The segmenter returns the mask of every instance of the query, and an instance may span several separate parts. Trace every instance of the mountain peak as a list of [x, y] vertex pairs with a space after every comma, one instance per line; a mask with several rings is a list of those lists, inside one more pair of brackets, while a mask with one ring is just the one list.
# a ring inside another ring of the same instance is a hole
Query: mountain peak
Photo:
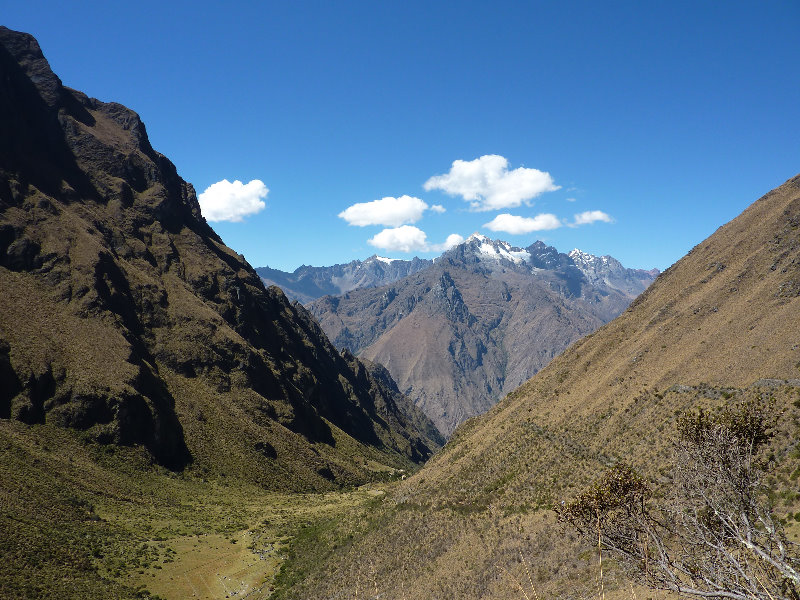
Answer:
[[576, 248], [568, 253], [568, 256], [578, 265], [607, 265], [612, 261], [619, 262], [608, 255], [599, 256], [588, 253]]
[[[323, 298], [307, 305], [337, 347], [346, 347], [356, 354], [384, 364], [402, 389], [407, 392], [447, 436], [461, 421], [482, 412], [537, 371], [566, 346], [621, 313], [633, 298], [650, 283], [650, 279], [588, 269], [586, 275], [567, 255], [539, 241], [522, 248], [475, 233], [446, 252], [433, 265], [386, 285], [335, 298]], [[403, 260], [381, 270], [390, 271]], [[371, 258], [373, 268], [380, 266]]]
[[482, 242], [491, 241], [487, 237], [477, 232], [472, 233], [463, 243], [468, 243], [477, 241], [478, 242]]
[[473, 233], [463, 242], [447, 251], [444, 255], [471, 255], [471, 257], [481, 262], [495, 262], [508, 261], [515, 264], [523, 264], [530, 260], [530, 253], [523, 249], [512, 245], [505, 241], [497, 239], [494, 240], [478, 233]]
[[568, 253], [568, 255], [574, 259], [574, 258], [579, 257], [591, 257], [595, 256], [581, 250], [577, 248], [574, 248], [573, 250]]
[[374, 255], [370, 257], [364, 262], [371, 261], [377, 261], [381, 262], [385, 264], [391, 264], [396, 261], [402, 259], [397, 259], [384, 257], [376, 255]]

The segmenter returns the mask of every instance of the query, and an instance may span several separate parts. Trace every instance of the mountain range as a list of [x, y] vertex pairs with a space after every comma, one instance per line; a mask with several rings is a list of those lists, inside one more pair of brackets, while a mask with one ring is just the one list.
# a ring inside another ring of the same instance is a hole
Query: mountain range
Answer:
[[306, 304], [325, 295], [341, 295], [355, 289], [381, 286], [398, 280], [430, 266], [433, 261], [415, 257], [410, 260], [392, 259], [374, 255], [364, 260], [355, 260], [345, 264], [337, 264], [327, 267], [301, 266], [291, 273], [267, 267], [255, 268], [265, 285], [278, 285], [290, 299]]
[[449, 436], [462, 421], [483, 412], [538, 371], [573, 341], [591, 332], [621, 313], [655, 278], [659, 272], [627, 269], [610, 256], [598, 257], [575, 250], [567, 256], [539, 241], [523, 249], [476, 233], [435, 260], [430, 265], [387, 285], [356, 289], [343, 295], [323, 297], [306, 305], [335, 345], [385, 366], [401, 388], [430, 417], [442, 433]]

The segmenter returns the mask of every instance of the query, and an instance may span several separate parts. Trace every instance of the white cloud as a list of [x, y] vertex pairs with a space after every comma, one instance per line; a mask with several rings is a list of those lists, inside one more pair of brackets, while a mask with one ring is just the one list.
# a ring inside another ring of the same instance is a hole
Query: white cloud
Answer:
[[574, 222], [569, 226], [576, 227], [581, 225], [590, 224], [599, 221], [613, 224], [614, 220], [610, 215], [599, 210], [593, 210], [591, 211], [587, 211], [574, 215]]
[[575, 202], [576, 200], [576, 198], [570, 197], [571, 198], [566, 198], [566, 201], [569, 202]]
[[450, 234], [444, 243], [431, 245], [429, 249], [432, 251], [437, 251], [444, 252], [457, 245], [464, 241], [464, 237], [458, 234]]
[[266, 208], [266, 204], [263, 200], [267, 197], [269, 190], [261, 180], [254, 179], [245, 184], [238, 180], [232, 182], [224, 179], [211, 185], [202, 193], [198, 197], [202, 214], [208, 221], [215, 222], [221, 221], [240, 222], [246, 217], [258, 213]]
[[433, 205], [429, 207], [432, 212], [441, 213], [439, 214], [447, 212], [446, 211], [445, 207], [441, 205]]
[[396, 228], [385, 229], [368, 240], [369, 245], [385, 250], [399, 252], [421, 252], [444, 251], [464, 241], [463, 237], [457, 234], [450, 234], [443, 244], [428, 244], [426, 233], [415, 226], [404, 225]]
[[516, 207], [546, 192], [558, 189], [549, 173], [525, 167], [509, 170], [507, 158], [497, 155], [485, 155], [471, 161], [455, 160], [449, 172], [445, 174], [432, 177], [425, 182], [424, 189], [428, 191], [438, 189], [452, 195], [461, 195], [465, 201], [470, 202], [471, 209], [477, 211], [485, 211]]
[[404, 195], [398, 198], [387, 197], [369, 202], [354, 204], [338, 214], [338, 217], [348, 222], [348, 224], [357, 226], [380, 225], [394, 227], [410, 223], [414, 223], [420, 220], [425, 210], [429, 208], [427, 204], [419, 198]]
[[553, 214], [545, 213], [539, 214], [532, 218], [524, 217], [504, 213], [496, 216], [491, 222], [482, 225], [494, 232], [505, 232], [514, 235], [530, 233], [535, 231], [550, 230], [556, 229], [562, 226], [562, 222]]
[[408, 225], [404, 225], [399, 227], [389, 229], [385, 229], [368, 240], [369, 244], [378, 248], [391, 251], [403, 252], [426, 251], [428, 246], [425, 232], [414, 226]]

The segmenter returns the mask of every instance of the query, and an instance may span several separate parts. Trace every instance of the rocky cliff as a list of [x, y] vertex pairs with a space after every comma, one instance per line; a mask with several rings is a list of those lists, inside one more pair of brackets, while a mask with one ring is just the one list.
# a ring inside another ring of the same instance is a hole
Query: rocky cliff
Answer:
[[368, 480], [374, 475], [360, 459], [367, 455], [385, 465], [403, 466], [426, 459], [437, 444], [406, 400], [375, 377], [353, 357], [342, 358], [303, 307], [290, 303], [277, 287], [267, 289], [245, 259], [226, 247], [202, 217], [193, 187], [179, 177], [173, 164], [150, 146], [145, 127], [136, 113], [119, 104], [101, 102], [61, 85], [32, 36], [0, 27], [0, 293], [3, 305], [0, 317], [0, 419], [16, 419], [31, 424], [47, 422], [78, 430], [88, 443], [144, 445], [157, 462], [177, 470], [191, 463], [210, 472], [234, 472], [268, 486], [308, 489]]

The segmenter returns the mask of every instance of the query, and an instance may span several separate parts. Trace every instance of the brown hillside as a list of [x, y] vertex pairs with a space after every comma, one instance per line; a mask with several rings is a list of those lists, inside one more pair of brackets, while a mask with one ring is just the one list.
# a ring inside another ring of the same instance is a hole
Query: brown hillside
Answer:
[[[662, 275], [623, 315], [575, 344], [484, 416], [471, 420], [458, 429], [450, 443], [422, 471], [401, 486], [375, 522], [363, 528], [358, 545], [346, 552], [332, 552], [325, 572], [294, 593], [303, 598], [313, 586], [322, 586], [331, 598], [336, 591], [354, 589], [353, 579], [328, 587], [320, 580], [341, 581], [336, 574], [359, 573], [359, 561], [369, 557], [375, 582], [385, 598], [522, 598], [518, 582], [528, 584], [528, 571], [540, 594], [562, 597], [587, 597], [597, 592], [595, 556], [555, 523], [550, 507], [575, 493], [614, 461], [625, 460], [656, 480], [668, 462], [676, 415], [689, 408], [718, 406], [749, 398], [772, 399], [782, 413], [773, 442], [774, 464], [769, 479], [778, 514], [790, 517], [800, 502], [797, 491], [800, 427], [800, 179], [796, 177], [752, 204], [743, 214], [720, 229]], [[612, 563], [606, 574], [610, 586], [622, 585]], [[626, 583], [622, 596], [631, 597]]]
[[104, 103], [61, 85], [32, 36], [0, 28], [0, 247], [0, 428], [11, 420], [69, 427], [91, 443], [145, 446], [157, 462], [177, 470], [193, 462], [199, 472], [234, 475], [274, 488], [315, 489], [368, 480], [391, 468], [423, 461], [438, 444], [417, 429], [421, 417], [393, 390], [380, 383], [354, 357], [342, 358], [302, 306], [290, 304], [278, 288], [266, 289], [245, 259], [226, 247], [202, 217], [193, 188], [179, 177], [172, 163], [152, 148], [137, 114], [117, 103]]

